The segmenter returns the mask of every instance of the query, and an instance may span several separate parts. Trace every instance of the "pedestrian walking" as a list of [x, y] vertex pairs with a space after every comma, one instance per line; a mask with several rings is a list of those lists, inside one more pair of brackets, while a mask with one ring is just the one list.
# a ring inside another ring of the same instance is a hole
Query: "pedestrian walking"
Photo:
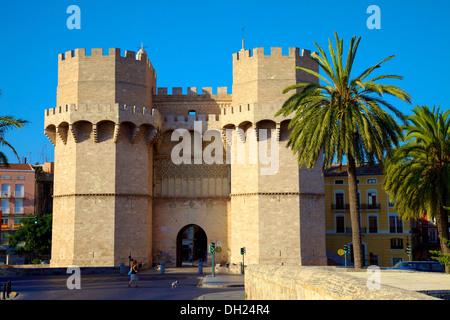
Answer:
[[134, 280], [135, 282], [135, 287], [138, 287], [138, 274], [137, 276], [138, 271], [137, 260], [133, 260], [129, 273], [130, 277], [130, 280], [128, 286], [129, 288]]

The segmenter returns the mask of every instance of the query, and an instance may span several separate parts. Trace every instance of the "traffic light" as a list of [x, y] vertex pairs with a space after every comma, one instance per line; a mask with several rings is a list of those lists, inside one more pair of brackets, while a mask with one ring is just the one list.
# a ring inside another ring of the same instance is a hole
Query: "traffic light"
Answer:
[[209, 249], [210, 253], [213, 253], [215, 250], [215, 242], [213, 242], [209, 245]]
[[38, 222], [38, 218], [36, 215], [34, 218], [34, 224], [37, 224]]
[[349, 245], [344, 245], [343, 250], [344, 248], [344, 253], [347, 254], [349, 253], [348, 246]]
[[242, 256], [243, 255], [246, 253], [246, 247], [242, 247], [240, 250]]
[[410, 256], [412, 251], [411, 248], [412, 247], [408, 244], [407, 243], [406, 252], [408, 256]]

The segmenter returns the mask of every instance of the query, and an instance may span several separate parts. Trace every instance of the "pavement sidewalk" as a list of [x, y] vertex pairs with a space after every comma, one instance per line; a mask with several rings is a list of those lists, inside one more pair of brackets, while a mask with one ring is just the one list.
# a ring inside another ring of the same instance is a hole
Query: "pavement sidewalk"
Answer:
[[226, 274], [216, 274], [215, 277], [208, 275], [204, 277], [198, 287], [207, 288], [232, 288], [241, 287], [243, 290], [236, 290], [225, 292], [206, 294], [199, 297], [195, 300], [245, 300], [244, 293], [244, 275]]

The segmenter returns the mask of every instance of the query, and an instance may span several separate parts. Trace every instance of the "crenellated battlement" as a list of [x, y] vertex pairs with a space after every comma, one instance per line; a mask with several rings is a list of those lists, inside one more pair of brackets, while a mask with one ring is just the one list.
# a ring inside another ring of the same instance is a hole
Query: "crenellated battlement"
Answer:
[[270, 54], [265, 54], [265, 49], [262, 47], [258, 47], [251, 50], [242, 50], [238, 52], [233, 54], [233, 61], [243, 60], [248, 59], [262, 57], [267, 57], [271, 56], [276, 57], [292, 57], [290, 58], [298, 57], [307, 58], [311, 57], [311, 50], [302, 49], [300, 55], [300, 49], [297, 47], [289, 47], [289, 52], [286, 56], [282, 52], [282, 47], [270, 47]]
[[104, 50], [103, 48], [94, 48], [90, 50], [79, 48], [58, 55], [58, 72], [57, 105], [66, 105], [74, 102], [83, 103], [93, 103], [100, 101], [107, 103], [118, 103], [151, 106], [152, 94], [156, 89], [156, 72], [149, 60], [147, 54], [144, 50], [140, 50], [137, 54], [133, 51], [126, 51], [123, 57], [119, 48], [112, 48]]
[[291, 117], [285, 117], [281, 116], [275, 117], [274, 115], [279, 108], [278, 103], [262, 102], [257, 103], [243, 104], [233, 105], [228, 107], [221, 110], [220, 118], [222, 127], [239, 127], [245, 124], [250, 124], [255, 125], [261, 121], [271, 121], [275, 123], [280, 123], [284, 121], [289, 121]]
[[107, 51], [102, 48], [91, 48], [90, 53], [84, 48], [77, 48], [77, 49], [58, 54], [58, 62], [65, 62], [70, 61], [76, 58], [91, 57], [116, 57], [116, 60], [123, 61], [136, 61], [151, 64], [146, 53], [137, 54], [133, 51], [126, 50], [124, 55], [122, 57], [120, 48], [109, 48]]
[[103, 113], [105, 114], [118, 111], [120, 112], [137, 114], [142, 115], [156, 116], [160, 117], [158, 110], [150, 108], [138, 106], [121, 104], [118, 103], [114, 104], [107, 104], [95, 103], [91, 104], [82, 103], [78, 104], [73, 104], [62, 106], [54, 107], [56, 108], [45, 109], [45, 116], [47, 117], [65, 113], [74, 112], [99, 113]]
[[68, 132], [72, 133], [75, 143], [80, 140], [79, 128], [82, 127], [82, 123], [88, 123], [92, 131], [95, 142], [101, 141], [103, 134], [107, 128], [104, 124], [109, 122], [114, 128], [114, 133], [111, 137], [117, 143], [120, 127], [132, 127], [129, 140], [132, 144], [141, 128], [145, 135], [145, 142], [152, 143], [161, 130], [161, 115], [158, 110], [139, 106], [119, 104], [87, 104], [81, 103], [79, 104], [73, 104], [47, 109], [45, 111], [45, 134], [55, 146], [57, 134], [66, 145]]
[[85, 121], [96, 124], [106, 121], [113, 122], [117, 124], [125, 122], [130, 122], [137, 126], [144, 125], [150, 125], [160, 130], [161, 128], [161, 115], [158, 110], [139, 106], [119, 104], [96, 104], [98, 103], [88, 104], [81, 103], [79, 104], [73, 104], [47, 109], [45, 111], [45, 128], [52, 126], [56, 126], [57, 127], [64, 123], [71, 124], [81, 121]]
[[158, 87], [156, 95], [159, 96], [207, 96], [232, 95], [228, 93], [228, 87], [216, 87], [216, 93], [214, 93], [212, 87], [201, 87], [201, 94], [197, 87], [189, 87], [185, 90], [184, 88], [180, 87], [172, 87], [171, 95], [168, 92], [168, 87]]

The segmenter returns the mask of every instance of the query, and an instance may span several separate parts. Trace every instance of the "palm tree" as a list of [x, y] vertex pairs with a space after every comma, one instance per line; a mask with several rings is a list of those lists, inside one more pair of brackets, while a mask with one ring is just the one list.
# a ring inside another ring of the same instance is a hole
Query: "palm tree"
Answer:
[[323, 151], [324, 168], [331, 166], [335, 159], [341, 166], [346, 156], [349, 187], [349, 194], [354, 260], [354, 268], [362, 268], [363, 264], [356, 170], [357, 165], [368, 163], [372, 166], [377, 160], [381, 165], [384, 155], [392, 150], [392, 144], [397, 145], [402, 132], [395, 119], [383, 110], [384, 106], [402, 120], [403, 114], [383, 98], [384, 94], [393, 96], [410, 103], [410, 96], [402, 89], [394, 85], [378, 84], [378, 80], [389, 79], [403, 79], [396, 75], [383, 75], [367, 80], [368, 76], [383, 63], [395, 57], [389, 57], [369, 68], [355, 78], [351, 78], [351, 73], [358, 46], [361, 38], [352, 37], [345, 64], [343, 66], [343, 42], [335, 31], [336, 47], [336, 53], [329, 38], [329, 49], [331, 57], [331, 63], [323, 49], [315, 43], [321, 55], [313, 53], [311, 57], [320, 67], [327, 77], [323, 76], [316, 72], [302, 67], [295, 68], [313, 75], [325, 83], [298, 83], [286, 88], [283, 92], [296, 91], [283, 105], [276, 115], [282, 114], [286, 116], [294, 113], [289, 125], [292, 131], [288, 139], [287, 147], [291, 148], [294, 154], [298, 154], [299, 165], [304, 165], [308, 168], [312, 168]]
[[[0, 116], [0, 146], [6, 146], [10, 148], [16, 156], [19, 161], [21, 161], [15, 149], [9, 142], [5, 140], [5, 136], [8, 131], [15, 128], [23, 128], [24, 124], [26, 124], [29, 122], [27, 120], [19, 119], [12, 116]], [[0, 162], [8, 166], [9, 164], [8, 159], [4, 152], [0, 151]], [[1, 90], [0, 95], [1, 97]]]
[[[441, 251], [446, 254], [450, 253], [450, 249], [444, 239], [449, 239], [448, 224], [448, 211], [444, 208], [450, 205], [450, 176], [449, 172], [450, 158], [450, 109], [443, 112], [434, 107], [431, 111], [428, 106], [416, 106], [413, 110], [413, 115], [408, 117], [409, 123], [404, 127], [406, 144], [398, 147], [386, 161], [386, 179], [384, 183], [385, 190], [390, 193], [395, 200], [395, 206], [402, 217], [406, 219], [417, 218], [424, 212], [435, 218], [440, 238]], [[445, 270], [450, 273], [449, 265]]]

